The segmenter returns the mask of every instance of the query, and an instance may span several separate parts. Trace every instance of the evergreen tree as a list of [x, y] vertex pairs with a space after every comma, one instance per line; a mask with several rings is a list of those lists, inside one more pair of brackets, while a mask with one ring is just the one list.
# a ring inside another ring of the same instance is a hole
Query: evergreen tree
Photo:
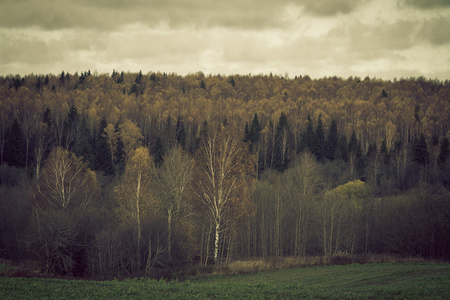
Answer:
[[106, 137], [104, 134], [104, 130], [107, 126], [107, 121], [103, 118], [100, 123], [96, 139], [95, 148], [96, 149], [94, 158], [95, 162], [94, 169], [98, 171], [102, 171], [106, 174], [110, 175], [114, 173], [114, 167], [111, 160], [111, 153], [112, 149], [111, 149]]
[[315, 137], [314, 130], [310, 114], [308, 114], [307, 119], [308, 122], [307, 127], [304, 134], [305, 136], [305, 143], [310, 152], [313, 154], [316, 147], [315, 141]]
[[60, 80], [61, 84], [64, 84], [65, 79], [65, 75], [64, 71], [62, 71], [60, 76]]
[[142, 71], [140, 71], [135, 80], [136, 85], [137, 84], [141, 84], [143, 75], [142, 76]]
[[314, 137], [314, 151], [313, 153], [318, 161], [320, 161], [323, 159], [325, 146], [324, 130], [322, 121], [322, 117], [323, 116], [319, 115], [317, 123], [317, 126]]
[[343, 135], [342, 135], [339, 140], [336, 154], [335, 159], [339, 159], [345, 162], [348, 162], [349, 157], [347, 140], [345, 136]]
[[248, 122], [245, 123], [244, 133], [244, 137], [243, 142], [246, 142], [250, 140], [249, 129]]
[[292, 146], [292, 134], [289, 127], [285, 113], [282, 113], [279, 120], [276, 130], [275, 141], [272, 166], [275, 169], [279, 171], [284, 171], [287, 167], [289, 162], [289, 158]]
[[13, 124], [6, 137], [6, 141], [4, 151], [4, 160], [9, 166], [13, 167], [22, 168], [26, 166], [26, 151], [25, 140], [24, 135], [20, 127], [17, 119], [15, 119]]
[[414, 161], [423, 166], [426, 166], [429, 162], [429, 157], [428, 146], [424, 135], [422, 133], [419, 138], [416, 142], [413, 149]]
[[152, 150], [152, 152], [154, 159], [155, 166], [158, 168], [161, 166], [164, 160], [164, 152], [163, 145], [162, 141], [160, 137], [158, 137], [154, 146]]
[[78, 128], [77, 133], [74, 152], [78, 157], [82, 157], [84, 160], [89, 162], [91, 169], [94, 164], [95, 157], [92, 150], [94, 149], [94, 141], [91, 136], [89, 129], [88, 129], [86, 120], [83, 116]]
[[381, 145], [380, 149], [380, 153], [382, 156], [384, 162], [387, 166], [389, 164], [390, 156], [390, 155], [387, 149], [386, 143], [386, 139], [384, 139]]
[[441, 142], [440, 147], [440, 149], [438, 157], [438, 161], [439, 165], [444, 166], [447, 159], [450, 153], [449, 145], [449, 141], [448, 139], [444, 137]]
[[118, 122], [115, 126], [115, 134], [117, 137], [117, 143], [115, 151], [114, 160], [114, 161], [116, 176], [118, 176], [122, 174], [125, 168], [125, 154], [124, 145], [119, 133], [120, 129], [119, 127], [119, 123]]
[[[249, 129], [248, 130], [248, 135], [247, 140], [250, 141], [250, 151], [254, 152], [256, 148], [257, 148], [260, 141], [260, 136], [262, 128], [260, 126], [258, 118], [256, 112], [255, 114]], [[247, 127], [248, 129], [248, 124]]]
[[337, 151], [338, 143], [338, 138], [337, 125], [335, 120], [334, 118], [331, 122], [326, 143], [326, 149], [325, 154], [327, 159], [330, 160], [334, 160], [335, 158], [335, 152]]
[[176, 139], [183, 149], [185, 149], [186, 143], [186, 135], [184, 123], [182, 117], [179, 116], [177, 119], [176, 130]]
[[77, 142], [78, 142], [78, 131], [77, 133], [80, 119], [79, 121], [79, 116], [77, 108], [73, 105], [71, 105], [67, 116], [64, 124], [63, 133], [63, 141], [65, 148], [71, 152], [75, 152], [76, 151], [75, 147]]
[[364, 180], [362, 177], [364, 173], [364, 170], [366, 166], [366, 158], [364, 154], [363, 153], [362, 148], [361, 141], [358, 141], [355, 153], [355, 159], [356, 157], [355, 164], [356, 170], [361, 179]]
[[307, 150], [312, 153], [313, 153], [313, 149], [315, 148], [315, 139], [314, 130], [310, 114], [308, 114], [307, 119], [308, 122], [305, 130], [301, 135], [299, 140], [299, 144], [297, 146], [297, 153], [300, 153], [306, 150]]
[[259, 123], [258, 117], [256, 113], [255, 113], [254, 117], [250, 126], [249, 133], [249, 139], [253, 145], [253, 143], [255, 143], [259, 142], [260, 138], [260, 134], [262, 129]]
[[349, 154], [354, 153], [356, 153], [358, 145], [358, 143], [355, 130], [353, 130], [348, 145], [348, 150]]

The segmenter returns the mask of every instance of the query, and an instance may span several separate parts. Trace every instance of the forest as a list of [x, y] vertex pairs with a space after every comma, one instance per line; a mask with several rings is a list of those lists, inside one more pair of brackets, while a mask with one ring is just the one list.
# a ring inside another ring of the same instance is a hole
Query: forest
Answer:
[[450, 260], [450, 82], [417, 78], [387, 80], [354, 77], [313, 79], [308, 76], [252, 75], [206, 75], [200, 72], [183, 76], [158, 72], [134, 73], [113, 71], [111, 75], [91, 72], [0, 77], [0, 259], [32, 262], [43, 273], [79, 276], [121, 276], [190, 264], [204, 265], [223, 265], [239, 259], [319, 256], [345, 253], [350, 255], [383, 254], [444, 260]]

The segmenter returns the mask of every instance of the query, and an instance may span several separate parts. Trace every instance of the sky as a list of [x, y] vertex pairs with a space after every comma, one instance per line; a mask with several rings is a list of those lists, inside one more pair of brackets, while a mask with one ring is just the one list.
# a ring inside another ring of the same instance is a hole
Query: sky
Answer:
[[112, 73], [113, 69], [128, 72], [163, 72], [184, 75], [201, 71], [206, 74], [274, 74], [286, 76], [308, 75], [313, 78], [336, 76], [346, 78], [351, 76], [379, 78], [388, 80], [423, 76], [427, 78], [443, 80], [450, 79], [450, 0], [223, 0], [219, 1], [205, 0], [0, 0], [0, 75], [58, 74], [62, 71], [73, 73], [91, 70], [99, 73]]

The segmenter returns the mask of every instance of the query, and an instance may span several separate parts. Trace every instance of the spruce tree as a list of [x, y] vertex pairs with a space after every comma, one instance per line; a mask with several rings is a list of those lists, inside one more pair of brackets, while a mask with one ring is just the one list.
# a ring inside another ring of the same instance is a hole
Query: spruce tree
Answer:
[[95, 154], [94, 158], [95, 160], [95, 164], [94, 169], [98, 171], [102, 171], [108, 175], [112, 175], [114, 172], [114, 167], [112, 164], [111, 158], [112, 154], [111, 153], [112, 149], [111, 149], [103, 130], [107, 127], [107, 121], [103, 118], [100, 122], [99, 128], [97, 134], [95, 146]]
[[345, 136], [343, 135], [342, 135], [339, 140], [336, 154], [335, 158], [338, 159], [339, 159], [345, 162], [348, 162], [349, 156], [347, 140]]
[[71, 105], [65, 121], [64, 123], [63, 134], [63, 142], [66, 149], [72, 152], [75, 152], [75, 146], [78, 141], [77, 140], [78, 136], [77, 132], [79, 124], [79, 115], [77, 109], [74, 105]]
[[314, 152], [313, 152], [317, 160], [320, 161], [323, 159], [324, 153], [325, 144], [324, 131], [322, 120], [322, 116], [320, 114], [317, 122], [317, 126], [314, 137]]
[[260, 139], [261, 129], [258, 118], [256, 112], [250, 126], [248, 133], [248, 141], [250, 141], [251, 145], [250, 144], [250, 149], [252, 152], [256, 150], [258, 143], [259, 145]]
[[158, 137], [154, 146], [152, 150], [152, 152], [154, 159], [155, 166], [158, 168], [161, 166], [164, 160], [164, 152], [163, 145], [162, 141], [160, 137]]
[[256, 113], [255, 114], [249, 129], [249, 138], [252, 143], [254, 143], [259, 142], [260, 138], [260, 134], [262, 129], [259, 123], [258, 117]]
[[326, 158], [331, 161], [335, 159], [335, 153], [337, 149], [338, 143], [338, 136], [337, 125], [335, 120], [334, 118], [331, 122], [326, 143], [326, 147], [325, 154]]
[[306, 146], [311, 153], [314, 153], [314, 151], [316, 147], [315, 141], [315, 137], [314, 130], [310, 114], [308, 114], [307, 118], [308, 122], [307, 127], [304, 134], [304, 139]]
[[423, 166], [426, 166], [429, 162], [429, 155], [427, 143], [424, 135], [422, 133], [419, 138], [416, 142], [413, 149], [414, 161]]
[[289, 127], [285, 113], [282, 113], [278, 122], [276, 130], [275, 141], [272, 166], [275, 169], [279, 171], [283, 171], [287, 168], [289, 160], [289, 156], [292, 146], [292, 134]]
[[438, 157], [438, 161], [439, 165], [444, 166], [447, 159], [450, 153], [449, 145], [449, 141], [448, 139], [444, 137], [441, 142], [440, 147], [440, 149]]
[[25, 140], [24, 135], [20, 127], [17, 119], [15, 119], [13, 124], [6, 137], [6, 141], [4, 151], [4, 160], [9, 166], [13, 167], [22, 168], [26, 166], [26, 151]]
[[179, 116], [177, 119], [176, 130], [176, 139], [183, 149], [185, 149], [186, 143], [186, 135], [184, 123], [182, 117]]

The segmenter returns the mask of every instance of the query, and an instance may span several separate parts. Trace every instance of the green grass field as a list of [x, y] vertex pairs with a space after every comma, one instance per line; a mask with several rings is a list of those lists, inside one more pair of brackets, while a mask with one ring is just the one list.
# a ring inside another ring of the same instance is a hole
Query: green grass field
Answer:
[[169, 282], [144, 279], [132, 279], [121, 281], [93, 281], [29, 278], [18, 278], [0, 277], [0, 299], [34, 299], [38, 298], [57, 299], [193, 299], [298, 299], [303, 298], [318, 299], [450, 299], [450, 264], [414, 263], [387, 263], [385, 264], [375, 264], [313, 267], [262, 272], [256, 274], [236, 275], [198, 276], [182, 282]]

